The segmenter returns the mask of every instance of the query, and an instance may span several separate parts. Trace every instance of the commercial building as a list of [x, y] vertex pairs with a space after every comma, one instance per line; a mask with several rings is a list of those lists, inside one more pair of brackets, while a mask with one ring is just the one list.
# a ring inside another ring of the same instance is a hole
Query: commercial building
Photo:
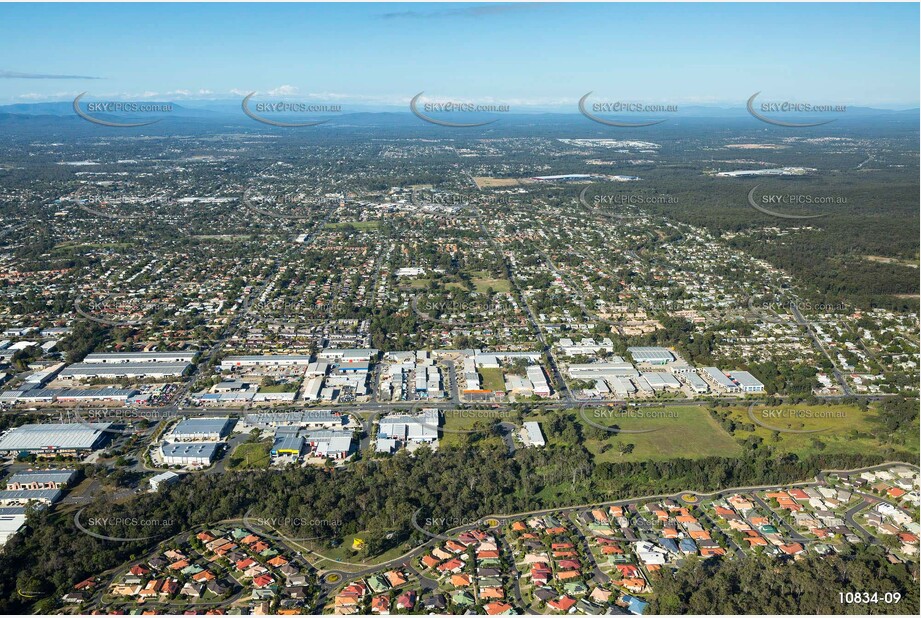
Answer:
[[551, 390], [543, 371], [539, 365], [529, 365], [526, 370], [527, 378], [531, 383], [534, 394], [543, 397], [549, 397], [551, 393]]
[[743, 392], [755, 393], [758, 392], [764, 392], [765, 389], [763, 384], [749, 372], [741, 370], [731, 372], [730, 376], [735, 383], [740, 387]]
[[438, 438], [438, 429], [440, 425], [440, 412], [436, 409], [424, 409], [421, 414], [413, 415], [394, 415], [381, 418], [379, 422], [378, 438], [393, 439], [403, 443], [412, 443], [419, 444], [436, 442]]
[[572, 339], [564, 338], [559, 341], [558, 345], [565, 356], [592, 355], [601, 352], [605, 352], [609, 353], [613, 351], [613, 342], [608, 338], [604, 338], [599, 345], [593, 338], [582, 338], [578, 344], [574, 343]]
[[223, 446], [223, 442], [197, 442], [193, 443], [166, 443], [160, 447], [162, 462], [167, 465], [194, 466], [207, 466], [216, 459], [219, 449]]
[[88, 453], [103, 446], [109, 435], [106, 431], [112, 423], [70, 423], [66, 424], [54, 423], [52, 424], [28, 424], [11, 429], [0, 438], [0, 452], [5, 454], [25, 452], [43, 456], [53, 456], [57, 455], [74, 456]]
[[538, 422], [530, 421], [524, 422], [524, 428], [527, 437], [527, 441], [530, 446], [541, 447], [545, 446], [545, 440]]
[[7, 506], [25, 506], [31, 503], [36, 503], [50, 506], [58, 501], [63, 496], [63, 492], [59, 489], [41, 489], [37, 490], [0, 490], [0, 505]]
[[66, 487], [76, 478], [77, 474], [76, 470], [27, 470], [14, 473], [6, 482], [6, 489], [11, 490], [33, 490], [62, 489]]
[[709, 392], [709, 387], [706, 381], [701, 378], [696, 372], [690, 372], [683, 374], [683, 377], [695, 393], [701, 394]]
[[269, 429], [279, 427], [307, 427], [328, 428], [332, 429], [341, 428], [347, 424], [348, 416], [329, 410], [304, 410], [292, 412], [274, 412], [245, 414], [243, 424], [248, 427], [257, 427], [261, 429]]
[[356, 362], [370, 363], [378, 357], [378, 350], [371, 348], [354, 349], [352, 348], [327, 348], [317, 354], [317, 358], [323, 360], [336, 362], [341, 364], [358, 363]]
[[62, 371], [58, 376], [62, 379], [72, 379], [81, 380], [99, 378], [117, 379], [122, 378], [171, 378], [182, 377], [193, 366], [187, 362], [112, 362], [96, 363], [80, 362], [70, 366]]
[[605, 362], [585, 364], [573, 364], [568, 367], [569, 375], [574, 379], [579, 379], [588, 380], [592, 379], [625, 378], [629, 379], [638, 377], [639, 373], [633, 365], [619, 358], [615, 358], [610, 362]]
[[276, 436], [270, 451], [271, 455], [275, 456], [282, 455], [289, 455], [300, 456], [303, 450], [305, 442], [305, 437], [296, 434], [284, 434]]
[[344, 459], [352, 452], [353, 433], [349, 431], [333, 430], [318, 430], [314, 431], [309, 431], [304, 434], [304, 442], [312, 448], [312, 456], [335, 459]]
[[25, 525], [26, 515], [26, 507], [0, 507], [0, 548], [2, 546]]
[[82, 362], [93, 364], [110, 363], [171, 363], [175, 364], [192, 362], [196, 354], [195, 352], [129, 352], [125, 353], [93, 353], [86, 356]]
[[311, 364], [311, 355], [246, 355], [244, 356], [228, 356], [221, 361], [220, 368], [223, 371], [232, 370], [238, 368], [271, 367], [279, 367], [308, 366]]
[[181, 478], [180, 475], [170, 471], [166, 471], [155, 476], [150, 479], [149, 480], [150, 487], [153, 492], [159, 491], [160, 488], [170, 485], [176, 482]]
[[178, 442], [205, 441], [217, 442], [229, 435], [236, 421], [228, 417], [206, 417], [204, 418], [187, 418], [180, 421], [170, 433], [169, 439]]
[[674, 355], [667, 349], [660, 347], [641, 347], [629, 347], [628, 351], [631, 355], [636, 363], [645, 363], [655, 365], [664, 365], [675, 360]]
[[739, 386], [725, 375], [722, 371], [715, 367], [704, 367], [702, 370], [702, 377], [712, 385], [725, 392], [731, 393], [735, 393], [741, 390]]
[[657, 392], [669, 389], [680, 389], [681, 385], [678, 379], [674, 376], [668, 373], [660, 372], [648, 372], [642, 374], [639, 380], [645, 380], [653, 390]]

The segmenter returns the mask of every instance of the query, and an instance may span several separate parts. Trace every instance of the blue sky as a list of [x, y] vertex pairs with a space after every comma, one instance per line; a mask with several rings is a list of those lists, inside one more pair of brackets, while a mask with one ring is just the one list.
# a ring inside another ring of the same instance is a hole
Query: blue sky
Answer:
[[[451, 99], [509, 103], [514, 106], [570, 106], [589, 90], [600, 98], [658, 103], [736, 105], [758, 90], [771, 99], [888, 107], [917, 107], [919, 83], [919, 4], [461, 4], [397, 3], [393, 4], [188, 4], [182, 5], [0, 4], [0, 103], [65, 100], [87, 90], [91, 97], [136, 100], [230, 99], [254, 91], [271, 96], [328, 102], [403, 105], [418, 91]], [[103, 79], [66, 78], [49, 76], [99, 77]]]

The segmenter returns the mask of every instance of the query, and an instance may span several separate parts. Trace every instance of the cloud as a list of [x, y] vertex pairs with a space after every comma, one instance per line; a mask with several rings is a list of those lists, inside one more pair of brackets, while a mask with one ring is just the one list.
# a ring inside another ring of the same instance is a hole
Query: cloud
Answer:
[[380, 19], [427, 19], [447, 17], [464, 17], [475, 18], [545, 8], [542, 3], [512, 3], [498, 4], [479, 5], [447, 10], [440, 10], [427, 12], [415, 10], [385, 13], [380, 15]]
[[297, 94], [299, 90], [297, 87], [290, 85], [283, 85], [268, 91], [267, 94], [271, 96], [288, 96]]
[[104, 79], [99, 77], [76, 75], [52, 74], [30, 73], [12, 71], [0, 69], [0, 79], [48, 79], [52, 80], [61, 79], [84, 79], [93, 80]]

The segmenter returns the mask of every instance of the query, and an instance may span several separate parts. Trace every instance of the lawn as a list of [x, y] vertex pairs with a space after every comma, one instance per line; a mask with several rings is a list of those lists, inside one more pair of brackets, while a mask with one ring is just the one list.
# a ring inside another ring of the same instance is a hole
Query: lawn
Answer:
[[[576, 411], [568, 410], [564, 413], [575, 415], [574, 419], [583, 425], [583, 432], [591, 434], [592, 426], [589, 422], [606, 427], [616, 426], [623, 430], [632, 431], [655, 430], [644, 433], [611, 433], [607, 437], [585, 439], [584, 445], [595, 457], [595, 462], [620, 462], [654, 460], [665, 460], [677, 458], [699, 458], [711, 456], [737, 457], [742, 454], [742, 447], [712, 419], [705, 408], [697, 406], [669, 406], [658, 408], [639, 408], [637, 417], [609, 416], [609, 408], [586, 408], [584, 418]], [[628, 454], [622, 454], [619, 449], [624, 444], [634, 444], [633, 450]], [[553, 413], [549, 413], [531, 420], [550, 420]], [[548, 444], [553, 444], [556, 439], [547, 434]], [[602, 448], [606, 445], [612, 446], [603, 453]]]
[[378, 221], [344, 221], [346, 222], [328, 223], [324, 227], [328, 229], [340, 229], [347, 226], [351, 226], [360, 231], [367, 231], [377, 229], [380, 224]]
[[[442, 435], [439, 441], [441, 447], [460, 447], [468, 445], [470, 434], [464, 432], [472, 430], [477, 423], [482, 427], [489, 427], [497, 420], [506, 420], [511, 417], [510, 413], [502, 413], [497, 410], [468, 410], [466, 411], [445, 411]], [[497, 435], [492, 435], [476, 443], [480, 446], [496, 446], [504, 444], [502, 438]]]
[[510, 291], [511, 285], [507, 279], [501, 279], [485, 277], [474, 277], [473, 281], [476, 291], [482, 293], [486, 293], [489, 288], [496, 292], [506, 293]]
[[[736, 436], [744, 439], [752, 435], [758, 436], [775, 449], [805, 455], [823, 453], [840, 453], [857, 454], [877, 451], [886, 446], [867, 432], [877, 427], [874, 421], [877, 414], [874, 406], [865, 412], [852, 405], [804, 405], [757, 406], [752, 409], [752, 414], [758, 422], [754, 431], [737, 430]], [[918, 454], [917, 426], [913, 432], [907, 432], [896, 441], [895, 447], [908, 452]], [[732, 419], [741, 424], [753, 424], [748, 412], [748, 407], [728, 408]], [[776, 432], [772, 429], [800, 431], [820, 430], [813, 433], [798, 433]]]
[[482, 388], [486, 390], [499, 391], [505, 391], [504, 372], [499, 368], [480, 368], [479, 373], [481, 377]]
[[271, 461], [270, 451], [272, 444], [271, 440], [256, 442], [247, 442], [239, 445], [233, 452], [228, 461], [228, 468], [234, 470], [259, 469], [268, 468]]

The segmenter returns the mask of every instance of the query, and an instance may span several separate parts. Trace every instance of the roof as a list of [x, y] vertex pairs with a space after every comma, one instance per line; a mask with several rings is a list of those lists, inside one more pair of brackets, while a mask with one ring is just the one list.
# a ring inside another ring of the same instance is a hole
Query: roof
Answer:
[[58, 489], [43, 489], [41, 490], [0, 490], [0, 501], [10, 501], [14, 500], [19, 501], [38, 500], [53, 503], [60, 499], [63, 492]]
[[16, 472], [6, 481], [7, 485], [18, 483], [20, 484], [29, 483], [68, 483], [76, 474], [76, 470], [28, 470]]
[[626, 348], [632, 356], [636, 362], [663, 361], [672, 361], [676, 357], [668, 350], [661, 347], [652, 347], [637, 346]]
[[112, 423], [97, 423], [93, 424], [71, 423], [66, 424], [53, 423], [49, 424], [27, 424], [10, 430], [0, 441], [0, 451], [19, 451], [58, 449], [92, 449], [100, 442], [104, 431], [110, 427]]
[[58, 376], [62, 378], [85, 375], [96, 375], [100, 376], [107, 375], [117, 376], [128, 375], [182, 375], [192, 364], [185, 362], [147, 362], [105, 363], [92, 363], [80, 362], [70, 366], [62, 371]]
[[272, 447], [272, 452], [280, 452], [284, 451], [289, 452], [295, 452], [300, 453], [304, 444], [304, 438], [298, 435], [292, 435], [291, 434], [280, 436], [275, 438]]
[[731, 373], [733, 379], [743, 388], [764, 388], [763, 382], [761, 382], [750, 373], [746, 371], [739, 370]]
[[172, 432], [172, 436], [212, 434], [223, 436], [229, 433], [235, 421], [229, 417], [206, 417], [202, 418], [186, 418], [179, 422]]
[[164, 444], [161, 448], [163, 455], [167, 457], [172, 457], [197, 458], [204, 457], [213, 458], [218, 448], [222, 443], [212, 442], [201, 442], [199, 443], [170, 443]]

